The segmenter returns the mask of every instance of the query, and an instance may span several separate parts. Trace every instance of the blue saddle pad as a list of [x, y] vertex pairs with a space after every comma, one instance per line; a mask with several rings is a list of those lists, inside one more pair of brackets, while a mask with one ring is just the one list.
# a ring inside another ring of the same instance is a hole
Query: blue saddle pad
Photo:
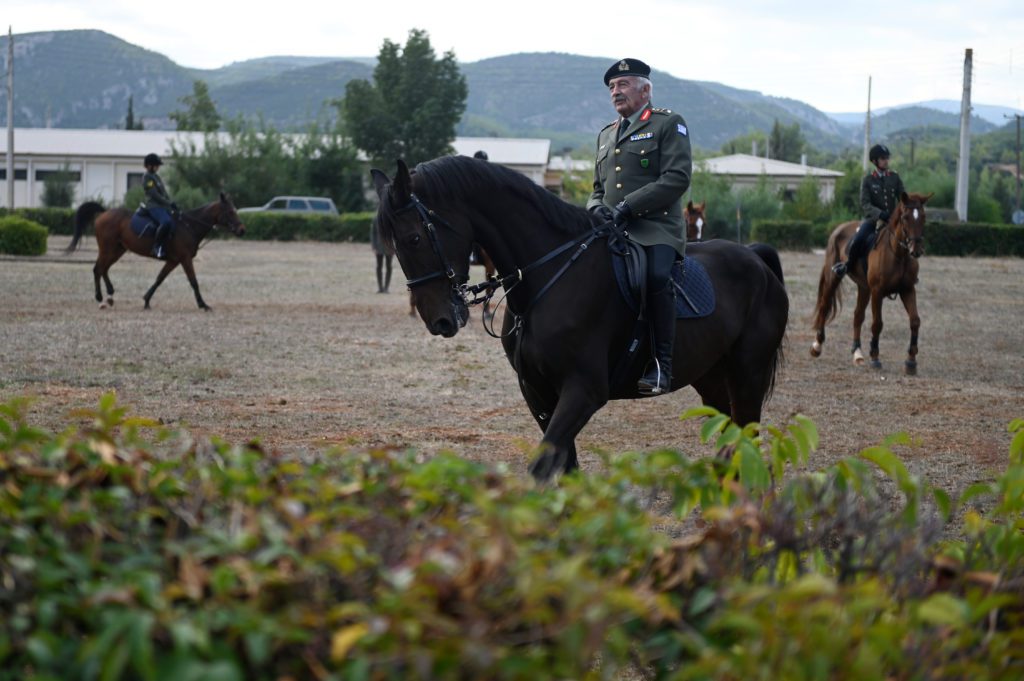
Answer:
[[150, 229], [155, 230], [157, 225], [154, 219], [147, 213], [140, 209], [133, 214], [130, 222], [130, 226], [135, 235], [141, 237], [145, 235]]
[[[705, 317], [714, 311], [716, 303], [714, 288], [705, 267], [693, 257], [687, 257], [673, 266], [672, 275], [673, 284], [676, 290], [676, 316], [680, 319]], [[639, 302], [631, 295], [623, 258], [616, 255], [612, 255], [613, 270], [620, 293], [634, 311], [639, 314]]]

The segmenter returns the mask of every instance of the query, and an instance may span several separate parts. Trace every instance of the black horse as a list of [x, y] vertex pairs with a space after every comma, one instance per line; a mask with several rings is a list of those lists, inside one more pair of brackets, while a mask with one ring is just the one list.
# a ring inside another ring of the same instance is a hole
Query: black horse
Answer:
[[[529, 469], [540, 480], [578, 467], [574, 440], [593, 414], [610, 399], [638, 399], [637, 382], [649, 357], [640, 351], [622, 368], [637, 317], [618, 290], [613, 277], [610, 246], [604, 235], [610, 226], [594, 228], [586, 211], [563, 201], [517, 172], [469, 158], [453, 156], [422, 163], [412, 175], [401, 160], [393, 182], [378, 169], [371, 172], [381, 201], [378, 214], [383, 236], [392, 242], [410, 287], [416, 289], [416, 307], [431, 334], [453, 337], [468, 318], [466, 287], [469, 253], [476, 241], [492, 256], [508, 294], [502, 334], [505, 352], [518, 374], [524, 398], [544, 434], [540, 454]], [[712, 241], [687, 247], [687, 256], [703, 262], [714, 284], [717, 306], [710, 316], [677, 322], [672, 390], [692, 384], [705, 403], [729, 415], [740, 424], [760, 421], [762, 406], [772, 392], [790, 307], [777, 254], [769, 245], [752, 250], [728, 241]]]

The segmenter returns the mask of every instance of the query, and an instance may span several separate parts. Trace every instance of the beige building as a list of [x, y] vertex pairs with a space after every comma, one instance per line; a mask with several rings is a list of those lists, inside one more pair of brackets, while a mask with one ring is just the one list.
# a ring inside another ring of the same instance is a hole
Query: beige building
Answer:
[[[107, 205], [120, 203], [128, 190], [140, 184], [144, 171], [142, 160], [147, 153], [158, 153], [170, 166], [172, 144], [181, 149], [192, 143], [200, 153], [204, 145], [204, 134], [195, 132], [79, 129], [16, 128], [14, 145], [14, 207], [39, 207], [46, 178], [64, 169], [70, 173], [75, 192], [75, 204], [88, 200], [99, 200]], [[539, 184], [544, 184], [551, 140], [459, 137], [453, 144], [456, 153], [470, 156], [479, 150], [486, 151], [490, 160], [523, 173]], [[7, 135], [0, 135], [0, 206], [7, 207], [6, 147]]]
[[744, 154], [735, 154], [727, 156], [711, 158], [700, 161], [697, 165], [707, 172], [728, 177], [733, 189], [739, 190], [756, 187], [762, 176], [766, 176], [770, 185], [787, 193], [794, 192], [807, 177], [813, 177], [820, 183], [819, 197], [823, 203], [831, 203], [834, 199], [837, 179], [843, 176], [842, 172]]

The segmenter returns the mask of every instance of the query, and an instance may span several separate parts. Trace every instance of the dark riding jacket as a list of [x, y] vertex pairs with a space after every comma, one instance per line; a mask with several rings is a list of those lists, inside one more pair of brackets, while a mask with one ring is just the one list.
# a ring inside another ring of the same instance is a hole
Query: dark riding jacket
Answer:
[[860, 193], [860, 202], [863, 216], [865, 220], [877, 221], [882, 212], [892, 214], [905, 190], [902, 180], [896, 172], [889, 170], [881, 171], [877, 169], [863, 178]]
[[161, 179], [157, 173], [147, 171], [144, 176], [143, 181], [143, 186], [145, 193], [147, 208], [156, 206], [170, 212], [172, 205], [172, 201]]
[[626, 228], [633, 239], [643, 246], [669, 245], [682, 255], [685, 244], [685, 222], [683, 218], [681, 198], [689, 187], [692, 173], [691, 147], [688, 129], [683, 118], [670, 110], [652, 107], [648, 105], [628, 128], [620, 133], [620, 122], [616, 121], [603, 128], [598, 136], [593, 191], [587, 205], [588, 210], [602, 204], [612, 208], [624, 199], [633, 213]]

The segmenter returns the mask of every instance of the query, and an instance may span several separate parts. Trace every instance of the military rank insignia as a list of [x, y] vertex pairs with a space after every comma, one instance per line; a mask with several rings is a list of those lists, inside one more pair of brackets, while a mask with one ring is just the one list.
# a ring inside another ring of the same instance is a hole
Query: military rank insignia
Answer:
[[640, 133], [632, 135], [629, 138], [630, 141], [638, 141], [651, 138], [654, 136], [654, 132], [647, 132], [645, 133]]
[[645, 169], [649, 167], [650, 161], [648, 158], [644, 158], [640, 160], [640, 164], [642, 168], [646, 168]]

